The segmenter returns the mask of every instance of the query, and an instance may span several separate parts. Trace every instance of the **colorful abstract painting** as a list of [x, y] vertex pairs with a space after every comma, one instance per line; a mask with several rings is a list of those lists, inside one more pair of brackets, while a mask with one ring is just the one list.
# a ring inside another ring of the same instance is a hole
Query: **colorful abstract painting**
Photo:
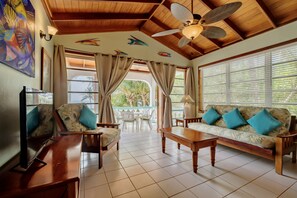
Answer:
[[28, 0], [0, 0], [0, 17], [1, 21], [0, 26], [0, 62], [21, 72], [32, 77], [35, 77], [35, 11], [30, 1]]
[[127, 56], [128, 54], [122, 51], [117, 49], [118, 50], [113, 50], [117, 53], [114, 55], [122, 55]]
[[78, 43], [86, 45], [96, 46], [100, 46], [99, 42], [101, 41], [97, 38], [91, 38], [93, 39], [88, 39], [76, 41], [75, 43]]
[[130, 45], [135, 45], [148, 46], [148, 44], [135, 37], [131, 35], [129, 35], [133, 38], [128, 38], [129, 42], [127, 43]]
[[158, 52], [158, 55], [165, 57], [171, 57], [171, 54], [167, 52]]

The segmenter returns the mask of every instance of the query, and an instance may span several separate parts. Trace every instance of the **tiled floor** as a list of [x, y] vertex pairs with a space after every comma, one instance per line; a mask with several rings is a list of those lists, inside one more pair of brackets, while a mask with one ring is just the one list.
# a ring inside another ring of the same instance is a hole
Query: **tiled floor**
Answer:
[[95, 197], [106, 198], [114, 197], [123, 198], [160, 198], [164, 197], [185, 198], [205, 197], [208, 198], [214, 197], [247, 198], [255, 197], [266, 198], [280, 197], [285, 198], [297, 198], [297, 164], [292, 164], [289, 157], [285, 158], [284, 171], [284, 177], [275, 173], [273, 162], [244, 153], [222, 146], [217, 146], [215, 167], [210, 166], [209, 148], [200, 150], [198, 162], [199, 164], [197, 175], [192, 172], [191, 150], [181, 145], [181, 150], [178, 150], [176, 143], [170, 140], [166, 140], [166, 154], [161, 153], [161, 139], [160, 134], [155, 131], [129, 132], [127, 130], [122, 133], [119, 152], [114, 148], [104, 154], [104, 165], [99, 171], [97, 168], [98, 159], [96, 154], [83, 153], [81, 163], [81, 173], [80, 198], [91, 198]]

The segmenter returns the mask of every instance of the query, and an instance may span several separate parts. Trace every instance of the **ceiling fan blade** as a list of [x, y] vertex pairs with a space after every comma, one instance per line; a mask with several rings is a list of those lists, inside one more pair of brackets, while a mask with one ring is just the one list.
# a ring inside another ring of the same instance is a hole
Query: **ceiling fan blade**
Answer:
[[227, 18], [232, 14], [238, 9], [241, 7], [242, 3], [240, 2], [232, 2], [234, 3], [229, 3], [216, 8], [210, 11], [202, 17], [202, 21], [203, 20], [205, 24], [210, 24]]
[[221, 28], [214, 26], [205, 26], [203, 31], [200, 33], [204, 36], [208, 38], [214, 38], [212, 39], [222, 38], [226, 36], [226, 34], [225, 30], [224, 30]]
[[178, 45], [180, 48], [181, 48], [188, 44], [191, 40], [187, 38], [184, 36], [179, 40]]
[[193, 15], [190, 10], [185, 7], [182, 5], [178, 3], [172, 3], [171, 6], [171, 12], [174, 17], [179, 20], [183, 22], [184, 23], [190, 23], [192, 22], [194, 18], [193, 19]]
[[173, 34], [181, 31], [179, 30], [181, 29], [170, 29], [172, 30], [168, 30], [156, 33], [151, 36], [154, 37], [165, 36], [168, 35]]

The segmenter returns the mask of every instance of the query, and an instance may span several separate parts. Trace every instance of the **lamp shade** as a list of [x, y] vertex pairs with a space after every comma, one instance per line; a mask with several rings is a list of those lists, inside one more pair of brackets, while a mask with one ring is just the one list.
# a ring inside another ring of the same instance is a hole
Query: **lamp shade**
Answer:
[[198, 24], [199, 25], [191, 25], [184, 28], [183, 27], [182, 33], [186, 38], [194, 40], [192, 39], [194, 39], [199, 36], [202, 31], [203, 31], [203, 27], [202, 26]]
[[191, 97], [190, 95], [184, 95], [181, 100], [180, 102], [187, 103], [194, 103], [195, 102]]
[[48, 29], [48, 34], [51, 35], [55, 35], [56, 34], [58, 30], [54, 27], [53, 26], [49, 26], [47, 27]]

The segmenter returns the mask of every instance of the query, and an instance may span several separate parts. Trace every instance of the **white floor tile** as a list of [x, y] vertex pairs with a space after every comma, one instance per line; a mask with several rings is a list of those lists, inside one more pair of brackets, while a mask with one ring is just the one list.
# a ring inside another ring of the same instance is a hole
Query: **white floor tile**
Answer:
[[107, 184], [106, 184], [104, 185], [103, 185], [92, 188], [85, 190], [85, 197], [88, 198], [97, 198], [99, 194], [100, 196], [100, 198], [102, 197], [103, 198], [112, 198], [112, 196], [110, 192], [109, 188]]
[[268, 198], [278, 197], [277, 196], [277, 195], [265, 189], [254, 184], [250, 183], [240, 189], [255, 197]]
[[236, 187], [230, 184], [224, 180], [221, 179], [217, 177], [218, 178], [215, 178], [211, 180], [206, 182], [207, 186], [208, 185], [222, 195], [225, 196], [229, 194], [237, 189]]
[[138, 190], [137, 190], [141, 197], [142, 198], [167, 198], [167, 196], [163, 190], [156, 184], [154, 184], [140, 189]]
[[199, 184], [203, 183], [204, 181], [200, 179], [201, 178], [197, 175], [192, 174], [188, 173], [186, 173], [175, 177], [175, 179], [176, 179], [183, 185], [187, 188], [190, 188]]
[[105, 174], [96, 174], [98, 175], [88, 176], [90, 177], [85, 177], [85, 189], [87, 189], [98, 186], [104, 184], [108, 183], [107, 182], [107, 178], [106, 180]]
[[162, 169], [158, 169], [153, 171], [148, 172], [149, 175], [153, 178], [155, 182], [159, 182], [161, 181], [172, 177], [166, 170]]
[[201, 184], [190, 189], [190, 190], [195, 196], [203, 198], [205, 197], [210, 198], [220, 198], [224, 196], [221, 195], [216, 191], [206, 184], [204, 183], [202, 184]]
[[109, 183], [110, 188], [112, 195], [112, 196], [116, 196], [124, 194], [131, 191], [134, 191], [135, 189], [133, 185], [130, 181], [129, 179], [122, 179], [124, 180], [120, 180], [115, 182]]
[[136, 188], [137, 189], [150, 185], [155, 183], [153, 179], [146, 173], [144, 173], [142, 174], [131, 177], [130, 176], [130, 180], [131, 180], [133, 184]]
[[112, 182], [123, 179], [128, 178], [128, 176], [125, 171], [124, 169], [119, 169], [121, 170], [109, 171], [111, 172], [106, 172], [106, 175], [108, 182]]
[[281, 198], [296, 198], [297, 194], [297, 191], [296, 191], [292, 189], [289, 189], [283, 193], [280, 197]]
[[145, 170], [139, 165], [136, 165], [132, 166], [125, 168], [125, 170], [129, 177], [130, 177], [144, 173], [145, 173]]
[[187, 191], [182, 192], [174, 196], [171, 197], [173, 198], [196, 198], [196, 197], [191, 191], [187, 190]]
[[150, 162], [149, 162], [141, 164], [142, 167], [148, 172], [154, 170], [162, 168], [156, 163], [157, 162], [152, 161]]
[[138, 195], [137, 191], [133, 191], [128, 193], [115, 197], [118, 198], [140, 198], [139, 193]]
[[174, 195], [185, 190], [186, 190], [186, 188], [174, 178], [170, 178], [170, 179], [159, 182], [158, 184], [167, 195], [170, 196]]
[[232, 193], [225, 197], [228, 198], [254, 198], [254, 197], [244, 191], [240, 190], [238, 190]]

